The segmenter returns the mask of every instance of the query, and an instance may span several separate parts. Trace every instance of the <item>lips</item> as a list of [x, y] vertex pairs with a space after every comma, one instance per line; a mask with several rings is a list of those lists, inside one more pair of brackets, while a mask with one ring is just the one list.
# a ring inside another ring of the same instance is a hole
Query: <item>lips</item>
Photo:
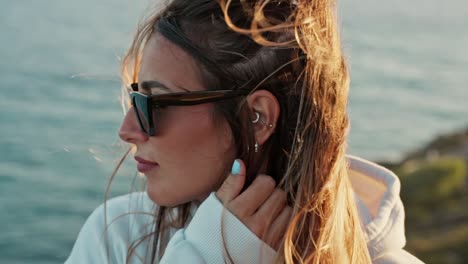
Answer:
[[137, 161], [137, 168], [139, 172], [144, 173], [149, 171], [159, 166], [159, 164], [158, 163], [149, 161], [137, 156], [135, 156], [135, 160]]

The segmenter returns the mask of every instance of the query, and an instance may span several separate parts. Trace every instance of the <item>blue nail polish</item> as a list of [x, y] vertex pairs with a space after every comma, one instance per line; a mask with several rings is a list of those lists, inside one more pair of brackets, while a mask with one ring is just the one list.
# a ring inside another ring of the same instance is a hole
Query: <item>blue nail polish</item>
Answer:
[[235, 160], [232, 167], [231, 173], [234, 175], [238, 175], [240, 172], [241, 166], [239, 161], [237, 160]]

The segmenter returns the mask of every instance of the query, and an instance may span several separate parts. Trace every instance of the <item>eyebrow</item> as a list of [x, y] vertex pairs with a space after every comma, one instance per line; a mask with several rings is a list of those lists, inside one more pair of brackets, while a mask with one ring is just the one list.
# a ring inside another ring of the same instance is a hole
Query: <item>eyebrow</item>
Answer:
[[163, 84], [157, 81], [144, 81], [140, 83], [139, 84], [139, 85], [141, 89], [150, 90], [152, 88], [161, 88], [166, 91], [171, 92], [171, 89], [166, 86]]

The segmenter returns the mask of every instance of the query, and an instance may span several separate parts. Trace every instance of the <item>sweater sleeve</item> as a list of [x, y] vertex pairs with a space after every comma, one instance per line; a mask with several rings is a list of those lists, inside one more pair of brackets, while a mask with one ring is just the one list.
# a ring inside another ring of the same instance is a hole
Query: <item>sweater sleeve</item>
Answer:
[[276, 252], [253, 233], [238, 219], [224, 208], [213, 192], [200, 206], [189, 225], [184, 229], [178, 230], [171, 239], [161, 260], [161, 264], [174, 263], [221, 263], [230, 262], [229, 258], [235, 263], [272, 263], [276, 256]]

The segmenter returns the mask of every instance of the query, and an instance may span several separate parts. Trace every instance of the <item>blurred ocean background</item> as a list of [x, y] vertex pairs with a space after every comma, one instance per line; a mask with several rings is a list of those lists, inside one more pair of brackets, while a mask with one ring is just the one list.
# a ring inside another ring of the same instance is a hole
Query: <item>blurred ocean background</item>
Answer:
[[[94, 208], [100, 204], [111, 172], [124, 149], [116, 133], [123, 115], [120, 103], [119, 59], [129, 44], [135, 28], [149, 1], [111, 0], [63, 1], [59, 0], [25, 1], [0, 0], [0, 89], [2, 93], [0, 97], [0, 263], [63, 263], [70, 251], [82, 224]], [[468, 126], [468, 2], [460, 0], [437, 1], [433, 0], [393, 1], [363, 0], [359, 1], [343, 0], [338, 8], [341, 18], [343, 43], [351, 68], [351, 84], [349, 110], [351, 119], [351, 130], [348, 152], [372, 160], [397, 161], [407, 152], [427, 142], [437, 135]], [[112, 196], [128, 192], [136, 171], [131, 158], [122, 168], [112, 186]]]

